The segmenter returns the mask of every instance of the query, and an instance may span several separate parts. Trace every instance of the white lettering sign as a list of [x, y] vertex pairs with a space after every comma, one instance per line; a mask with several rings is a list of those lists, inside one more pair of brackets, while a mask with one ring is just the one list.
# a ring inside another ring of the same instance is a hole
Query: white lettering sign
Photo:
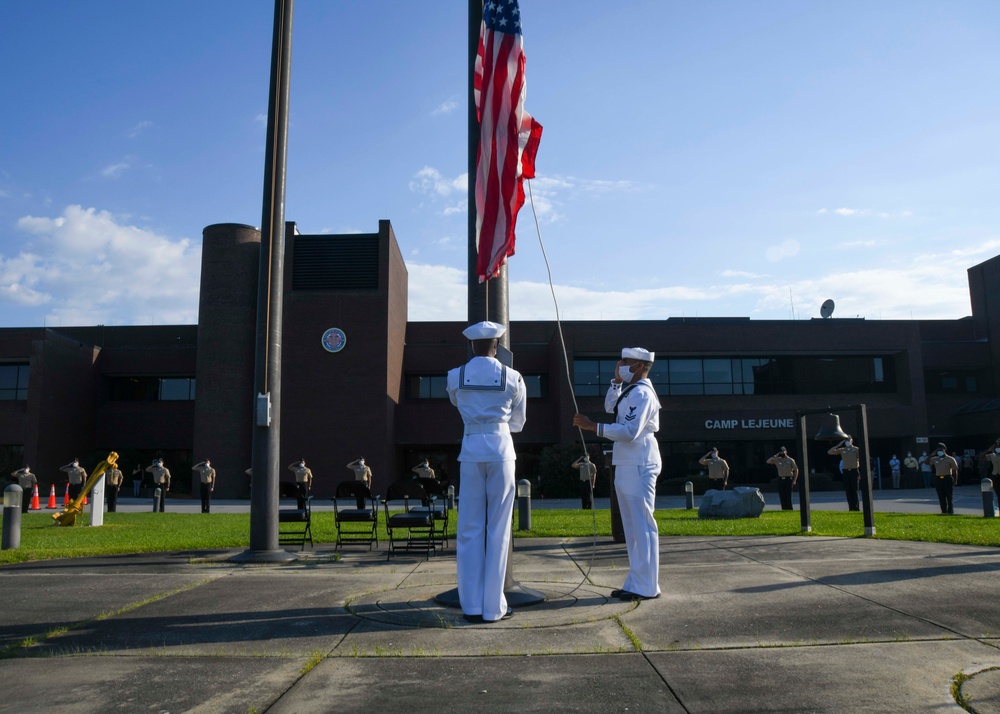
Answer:
[[757, 429], [773, 429], [794, 428], [794, 419], [790, 418], [764, 418], [762, 419], [706, 419], [704, 423], [704, 428], [709, 430], [722, 429], [742, 429], [746, 430]]

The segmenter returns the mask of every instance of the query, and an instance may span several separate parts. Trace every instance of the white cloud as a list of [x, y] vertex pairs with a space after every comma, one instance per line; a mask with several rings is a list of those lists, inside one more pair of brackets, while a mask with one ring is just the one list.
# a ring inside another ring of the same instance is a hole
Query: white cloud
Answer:
[[766, 251], [766, 257], [769, 262], [777, 262], [787, 257], [795, 256], [799, 253], [800, 247], [799, 242], [793, 239], [789, 239], [778, 245], [769, 247]]
[[875, 247], [881, 244], [881, 242], [873, 239], [866, 240], [858, 240], [843, 242], [836, 245], [837, 248], [845, 249], [858, 248], [868, 248]]
[[71, 205], [55, 218], [26, 216], [17, 221], [17, 228], [29, 237], [28, 246], [18, 256], [0, 256], [0, 301], [24, 305], [49, 305], [48, 319], [55, 324], [107, 324], [194, 323], [197, 319], [201, 246], [186, 238], [170, 238], [145, 229], [123, 224], [110, 213]]
[[257, 114], [253, 119], [253, 123], [257, 124], [266, 129], [268, 118], [266, 114]]
[[[870, 209], [860, 209], [845, 207], [833, 209], [832, 213], [846, 217], [875, 216], [882, 219], [905, 218], [912, 217], [912, 212], [908, 210], [895, 211], [883, 211], [885, 210], [874, 211]], [[822, 215], [831, 213], [827, 208], [821, 208], [816, 212]]]
[[447, 179], [436, 168], [425, 166], [415, 174], [409, 185], [409, 189], [413, 192], [444, 198], [456, 192], [468, 192], [468, 174], [464, 173], [452, 179]]
[[146, 120], [138, 123], [126, 132], [126, 136], [131, 139], [136, 138], [148, 128], [153, 125], [152, 121]]
[[431, 112], [432, 116], [450, 113], [458, 107], [459, 103], [453, 99], [449, 99], [438, 106]]
[[128, 160], [109, 165], [101, 170], [101, 175], [107, 178], [115, 179], [121, 176], [126, 171], [132, 167]]
[[[776, 277], [729, 270], [719, 272], [720, 280], [714, 285], [681, 285], [625, 291], [560, 284], [555, 287], [562, 320], [644, 320], [683, 316], [747, 316], [759, 319], [788, 319], [793, 300], [797, 319], [819, 317], [820, 306], [828, 298], [836, 300], [836, 317], [864, 317], [868, 319], [955, 319], [971, 314], [966, 272], [969, 267], [1000, 252], [1000, 239], [989, 239], [972, 246], [935, 253], [915, 253], [898, 256], [894, 262], [870, 268], [838, 270], [812, 275], [796, 273], [794, 282], [777, 282]], [[466, 272], [453, 267], [410, 264], [410, 320], [465, 320], [467, 292]], [[556, 315], [549, 286], [544, 282], [510, 279], [510, 313], [513, 320], [554, 320]]]

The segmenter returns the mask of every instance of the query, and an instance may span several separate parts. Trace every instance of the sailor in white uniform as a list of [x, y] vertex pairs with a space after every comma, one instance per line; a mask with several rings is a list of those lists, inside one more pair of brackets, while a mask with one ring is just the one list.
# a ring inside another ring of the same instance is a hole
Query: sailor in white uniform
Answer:
[[624, 348], [605, 401], [606, 412], [615, 414], [615, 423], [597, 424], [583, 414], [575, 414], [573, 424], [613, 441], [613, 463], [615, 467], [615, 488], [621, 514], [629, 561], [629, 573], [621, 589], [612, 591], [612, 597], [632, 601], [658, 597], [661, 591], [658, 583], [659, 555], [658, 528], [654, 517], [656, 481], [661, 469], [661, 459], [655, 435], [659, 428], [660, 403], [648, 376], [655, 354], [643, 348]]
[[513, 614], [507, 603], [503, 590], [509, 549], [512, 513], [515, 495], [515, 454], [511, 433], [521, 431], [526, 418], [526, 390], [521, 375], [495, 359], [498, 340], [506, 331], [503, 325], [485, 321], [468, 327], [462, 334], [471, 341], [474, 356], [466, 365], [448, 372], [447, 389], [451, 402], [458, 408], [465, 426], [460, 456], [460, 504], [458, 515], [456, 558], [459, 600], [466, 620], [491, 622], [509, 618]]

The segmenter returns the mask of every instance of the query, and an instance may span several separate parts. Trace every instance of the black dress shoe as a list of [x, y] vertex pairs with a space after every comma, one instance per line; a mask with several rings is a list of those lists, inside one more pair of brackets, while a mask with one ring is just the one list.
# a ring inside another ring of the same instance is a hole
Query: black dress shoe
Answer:
[[486, 623], [497, 622], [504, 620], [507, 620], [513, 617], [514, 613], [513, 609], [510, 607], [508, 607], [506, 613], [496, 620], [481, 620]]
[[483, 623], [484, 621], [482, 615], [475, 615], [463, 614], [463, 619], [471, 623]]
[[651, 596], [645, 596], [627, 591], [623, 591], [617, 596], [619, 600], [627, 601], [639, 601], [659, 598], [659, 595]]
[[626, 591], [624, 591], [620, 589], [615, 589], [610, 592], [610, 597], [615, 598], [620, 598], [620, 596]]

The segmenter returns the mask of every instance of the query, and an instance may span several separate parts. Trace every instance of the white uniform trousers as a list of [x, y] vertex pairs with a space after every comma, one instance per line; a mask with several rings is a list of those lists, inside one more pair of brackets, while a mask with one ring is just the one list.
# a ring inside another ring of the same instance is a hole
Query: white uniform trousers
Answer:
[[658, 579], [659, 561], [658, 527], [654, 518], [656, 481], [659, 473], [659, 465], [629, 465], [615, 465], [615, 488], [622, 520], [629, 561], [629, 573], [621, 589], [647, 597], [653, 597], [660, 594]]
[[461, 462], [460, 469], [461, 476], [456, 548], [458, 590], [461, 607], [465, 615], [480, 615], [487, 621], [500, 619], [507, 611], [507, 602], [503, 591], [511, 534], [512, 512], [515, 495], [515, 460], [492, 462]]

